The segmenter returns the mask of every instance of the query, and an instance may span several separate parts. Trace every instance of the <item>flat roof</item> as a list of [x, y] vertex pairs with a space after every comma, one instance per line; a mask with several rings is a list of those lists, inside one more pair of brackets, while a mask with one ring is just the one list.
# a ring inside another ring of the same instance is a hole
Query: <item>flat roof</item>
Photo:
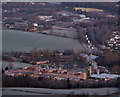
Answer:
[[91, 77], [98, 78], [116, 78], [120, 77], [120, 75], [114, 74], [107, 74], [103, 73], [101, 74], [92, 74]]

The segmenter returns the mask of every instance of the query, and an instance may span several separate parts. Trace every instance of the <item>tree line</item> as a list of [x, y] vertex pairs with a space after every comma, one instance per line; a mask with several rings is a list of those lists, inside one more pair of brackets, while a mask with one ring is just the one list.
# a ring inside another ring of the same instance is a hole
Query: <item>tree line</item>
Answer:
[[80, 88], [95, 88], [110, 87], [120, 87], [120, 82], [119, 84], [120, 78], [116, 79], [118, 80], [111, 80], [107, 82], [103, 81], [104, 80], [100, 80], [97, 82], [92, 82], [92, 84], [89, 80], [87, 81], [73, 81], [69, 80], [69, 78], [66, 80], [58, 80], [50, 78], [46, 78], [40, 77], [36, 78], [32, 78], [28, 76], [23, 76], [13, 77], [7, 76], [3, 74], [2, 81], [2, 86], [5, 87], [29, 87], [40, 88], [44, 88], [59, 89], [65, 89]]

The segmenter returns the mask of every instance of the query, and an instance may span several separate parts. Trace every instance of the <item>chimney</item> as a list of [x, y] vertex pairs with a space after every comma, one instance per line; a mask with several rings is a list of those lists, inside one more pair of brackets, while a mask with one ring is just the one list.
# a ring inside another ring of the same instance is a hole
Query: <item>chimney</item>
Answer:
[[89, 64], [89, 76], [91, 76], [91, 70], [92, 72], [91, 68], [91, 64]]

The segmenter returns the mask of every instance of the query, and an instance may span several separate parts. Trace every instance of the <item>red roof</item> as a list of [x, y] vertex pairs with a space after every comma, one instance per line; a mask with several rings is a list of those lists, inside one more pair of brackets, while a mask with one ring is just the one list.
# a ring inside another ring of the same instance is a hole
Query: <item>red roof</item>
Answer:
[[30, 67], [27, 69], [30, 69], [34, 70], [35, 68]]

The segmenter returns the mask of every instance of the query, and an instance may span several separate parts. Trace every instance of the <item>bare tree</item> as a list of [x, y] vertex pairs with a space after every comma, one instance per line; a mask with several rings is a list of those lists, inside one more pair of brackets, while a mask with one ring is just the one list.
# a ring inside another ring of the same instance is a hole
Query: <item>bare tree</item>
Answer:
[[13, 67], [14, 67], [12, 63], [9, 64], [9, 69], [13, 69]]

